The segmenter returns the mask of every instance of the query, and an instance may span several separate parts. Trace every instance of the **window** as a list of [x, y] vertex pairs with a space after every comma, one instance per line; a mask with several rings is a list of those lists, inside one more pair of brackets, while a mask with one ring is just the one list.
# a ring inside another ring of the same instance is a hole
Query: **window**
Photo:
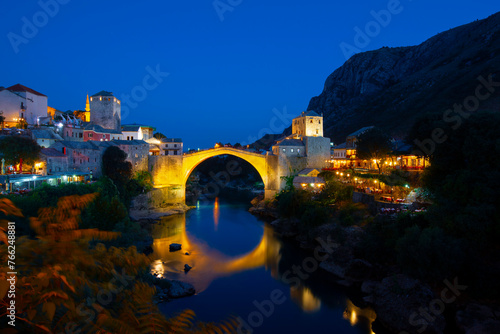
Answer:
[[297, 149], [297, 152], [300, 153], [300, 149]]
[[318, 123], [321, 124], [321, 120], [319, 118]]
[[310, 121], [311, 125], [313, 123], [313, 119], [311, 119]]
[[174, 147], [177, 148], [177, 144], [174, 144]]
[[88, 162], [90, 162], [90, 158], [88, 158]]
[[79, 133], [79, 138], [83, 138], [83, 133]]
[[294, 151], [293, 147], [291, 150], [291, 153], [295, 152]]
[[317, 128], [316, 130], [316, 134], [319, 134], [319, 130]]
[[286, 153], [286, 149], [284, 147], [283, 149], [283, 153]]

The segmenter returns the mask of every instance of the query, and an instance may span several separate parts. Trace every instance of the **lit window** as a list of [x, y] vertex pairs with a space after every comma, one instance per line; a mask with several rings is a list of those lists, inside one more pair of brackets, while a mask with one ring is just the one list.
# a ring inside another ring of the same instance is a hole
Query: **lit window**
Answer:
[[291, 149], [291, 153], [295, 152], [294, 151], [294, 149]]
[[283, 153], [286, 153], [286, 149], [284, 147], [283, 149]]

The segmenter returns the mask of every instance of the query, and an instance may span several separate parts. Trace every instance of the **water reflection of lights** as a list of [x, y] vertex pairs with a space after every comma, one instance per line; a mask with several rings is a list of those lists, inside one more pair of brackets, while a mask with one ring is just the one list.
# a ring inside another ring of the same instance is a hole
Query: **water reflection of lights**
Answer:
[[298, 287], [291, 287], [290, 292], [291, 298], [296, 304], [300, 306], [303, 311], [307, 313], [313, 313], [321, 309], [321, 301], [315, 297], [309, 288], [301, 286]]
[[215, 200], [214, 205], [214, 230], [217, 231], [218, 229], [219, 219], [220, 217], [219, 202], [218, 196]]
[[[254, 249], [243, 255], [235, 257], [228, 256], [210, 247], [204, 242], [190, 235], [186, 230], [186, 215], [176, 215], [164, 219], [162, 223], [153, 226], [153, 248], [154, 254], [158, 260], [154, 261], [151, 266], [151, 272], [169, 279], [177, 279], [193, 284], [198, 294], [202, 292], [216, 279], [244, 271], [263, 267], [270, 271], [272, 277], [279, 280], [280, 276], [279, 264], [281, 259], [281, 242], [277, 240], [271, 227], [264, 225], [262, 238], [259, 243]], [[321, 309], [322, 302], [307, 286], [290, 287], [290, 297], [304, 312], [313, 313]], [[375, 334], [371, 329], [371, 325], [376, 318], [375, 312], [371, 309], [362, 309], [354, 305], [351, 301], [347, 299], [347, 304], [343, 316], [352, 326], [357, 325], [369, 329], [371, 334]], [[220, 205], [217, 200], [214, 209], [214, 223], [217, 228], [220, 214]], [[170, 243], [182, 243], [182, 251], [170, 253], [169, 248]], [[184, 264], [188, 264], [194, 268], [186, 275], [183, 270]], [[186, 251], [190, 255], [185, 255]]]
[[[153, 236], [154, 240], [153, 245], [154, 254], [160, 259], [154, 262], [151, 267], [151, 272], [161, 277], [172, 279], [181, 279], [194, 285], [198, 293], [204, 291], [211, 283], [215, 279], [239, 272], [264, 266], [276, 275], [279, 261], [281, 257], [280, 252], [281, 244], [274, 236], [272, 229], [265, 225], [263, 229], [263, 235], [258, 245], [251, 251], [238, 257], [229, 257], [209, 247], [205, 242], [198, 240], [186, 232], [186, 220], [185, 215], [167, 217], [163, 223], [154, 227]], [[169, 252], [169, 246], [172, 242], [182, 244], [182, 251], [173, 253]], [[188, 276], [184, 274], [183, 268], [186, 263], [193, 267]], [[218, 211], [214, 209], [214, 218], [219, 216]], [[186, 250], [190, 255], [185, 255]]]
[[371, 334], [375, 334], [371, 328], [372, 324], [376, 318], [376, 313], [371, 308], [367, 308], [363, 309], [354, 305], [350, 300], [347, 300], [346, 308], [343, 314], [343, 318], [349, 321], [352, 327], [361, 322], [362, 322], [369, 326], [370, 332]]

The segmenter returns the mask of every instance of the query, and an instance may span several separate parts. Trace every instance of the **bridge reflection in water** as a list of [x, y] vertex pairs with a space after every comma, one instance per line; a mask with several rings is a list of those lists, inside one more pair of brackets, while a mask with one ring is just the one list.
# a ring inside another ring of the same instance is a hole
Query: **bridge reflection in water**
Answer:
[[[263, 225], [263, 232], [258, 245], [245, 254], [234, 257], [229, 256], [211, 247], [205, 242], [189, 234], [186, 230], [186, 215], [176, 215], [162, 219], [161, 223], [153, 226], [153, 254], [157, 260], [152, 263], [151, 270], [153, 274], [170, 279], [180, 280], [192, 284], [195, 288], [198, 294], [207, 289], [214, 280], [241, 272], [261, 267], [265, 267], [274, 279], [279, 280], [281, 275], [279, 268], [281, 258], [282, 242], [275, 237], [272, 228], [266, 224]], [[290, 286], [290, 298], [306, 313], [313, 313], [321, 309], [321, 300], [306, 285]], [[363, 327], [370, 327], [376, 316], [372, 309], [362, 309], [355, 306], [349, 299], [343, 317], [350, 322], [352, 326], [362, 323]], [[217, 231], [220, 217], [220, 209], [217, 199], [213, 207], [214, 230]], [[182, 251], [169, 252], [170, 243], [178, 243], [182, 245]], [[187, 275], [184, 271], [184, 264], [188, 264], [193, 267]]]

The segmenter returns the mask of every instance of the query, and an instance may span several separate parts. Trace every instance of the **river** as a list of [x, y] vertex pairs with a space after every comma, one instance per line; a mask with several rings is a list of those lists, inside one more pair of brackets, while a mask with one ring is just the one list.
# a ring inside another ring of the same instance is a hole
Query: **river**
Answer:
[[[301, 268], [304, 258], [311, 257], [286, 240], [282, 240], [275, 234], [270, 226], [249, 213], [247, 204], [223, 202], [216, 199], [215, 203], [198, 203], [197, 208], [185, 214], [165, 218], [153, 228], [153, 258], [152, 270], [168, 278], [188, 282], [195, 285], [197, 295], [160, 304], [160, 309], [168, 316], [187, 308], [195, 311], [198, 320], [215, 322], [227, 319], [231, 316], [238, 317], [241, 326], [259, 333], [352, 333], [373, 334], [372, 324], [376, 316], [373, 310], [357, 308], [347, 296], [344, 289], [329, 282], [329, 275], [320, 269], [310, 272], [301, 270], [302, 279], [298, 285], [297, 275], [284, 275], [293, 271], [294, 266]], [[182, 251], [171, 253], [168, 246], [172, 243], [182, 243]], [[183, 271], [185, 263], [193, 267], [187, 274]], [[283, 277], [288, 277], [288, 284], [284, 282]]]

